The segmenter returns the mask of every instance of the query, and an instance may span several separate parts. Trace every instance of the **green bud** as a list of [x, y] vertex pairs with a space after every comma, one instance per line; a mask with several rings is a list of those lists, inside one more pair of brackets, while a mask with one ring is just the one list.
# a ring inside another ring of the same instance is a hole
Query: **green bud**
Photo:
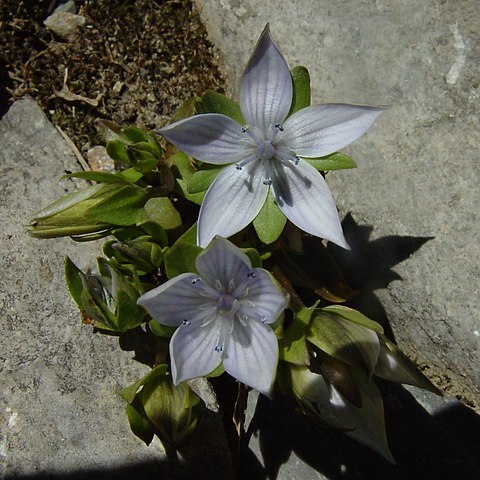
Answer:
[[64, 236], [80, 236], [105, 231], [107, 235], [111, 225], [103, 221], [98, 221], [91, 218], [86, 214], [89, 209], [111, 197], [123, 184], [98, 184], [86, 188], [82, 190], [71, 193], [61, 198], [35, 214], [35, 216], [27, 227], [27, 233], [32, 236], [38, 238], [52, 238]]
[[182, 445], [194, 432], [197, 426], [200, 414], [205, 407], [200, 399], [189, 387], [185, 382], [177, 386], [173, 385], [171, 378], [168, 374], [164, 376], [157, 376], [146, 382], [140, 394], [141, 399], [145, 413], [155, 428], [155, 432], [162, 442], [166, 445], [177, 447]]

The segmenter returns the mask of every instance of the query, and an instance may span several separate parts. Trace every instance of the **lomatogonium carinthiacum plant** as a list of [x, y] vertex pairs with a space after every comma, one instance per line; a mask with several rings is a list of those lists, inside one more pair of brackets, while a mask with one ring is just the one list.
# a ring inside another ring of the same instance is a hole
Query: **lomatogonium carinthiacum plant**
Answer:
[[83, 172], [67, 175], [98, 183], [68, 195], [38, 213], [29, 226], [29, 233], [40, 238], [67, 236], [84, 241], [109, 235], [98, 263], [98, 273], [82, 272], [68, 258], [65, 265], [68, 288], [82, 312], [83, 321], [108, 334], [126, 335], [134, 330], [139, 354], [153, 369], [120, 393], [127, 403], [127, 414], [133, 432], [149, 445], [155, 434], [168, 448], [180, 448], [195, 432], [205, 413], [205, 402], [192, 391], [192, 379], [200, 378], [206, 390], [210, 381], [232, 386], [228, 379], [236, 378], [237, 404], [220, 404], [225, 417], [236, 420], [231, 430], [241, 436], [244, 404], [240, 402], [249, 387], [274, 398], [278, 391], [294, 399], [312, 420], [338, 428], [392, 460], [386, 439], [380, 383], [387, 381], [413, 384], [436, 392], [435, 388], [385, 335], [381, 326], [349, 307], [334, 304], [348, 301], [357, 293], [349, 287], [322, 239], [347, 247], [332, 196], [320, 171], [356, 166], [352, 159], [336, 152], [364, 134], [383, 108], [336, 104], [310, 106], [309, 75], [304, 66], [290, 70], [266, 28], [261, 35], [240, 82], [240, 106], [223, 95], [208, 91], [195, 100], [195, 108], [180, 120], [160, 130], [161, 135], [184, 152], [163, 149], [154, 133], [105, 123], [114, 137], [106, 145], [107, 154], [126, 167], [115, 173]]
[[333, 242], [347, 248], [333, 198], [321, 174], [304, 159], [323, 157], [345, 147], [365, 133], [383, 109], [376, 107], [341, 104], [327, 104], [303, 108], [289, 116], [294, 92], [291, 74], [284, 58], [272, 40], [268, 25], [261, 35], [240, 82], [239, 104], [245, 123], [241, 125], [227, 115], [212, 113], [197, 115], [177, 122], [161, 129], [159, 133], [187, 154], [198, 160], [211, 164], [231, 164], [222, 171], [209, 188], [202, 203], [198, 220], [198, 244], [204, 248], [215, 235], [230, 236], [243, 229], [259, 214], [271, 188], [276, 203], [285, 216], [295, 225], [306, 232]]

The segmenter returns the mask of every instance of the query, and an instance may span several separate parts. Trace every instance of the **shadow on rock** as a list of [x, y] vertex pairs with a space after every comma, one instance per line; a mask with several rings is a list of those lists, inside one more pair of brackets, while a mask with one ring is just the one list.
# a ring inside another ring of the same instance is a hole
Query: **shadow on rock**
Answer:
[[329, 250], [351, 286], [359, 290], [358, 296], [348, 305], [360, 311], [373, 320], [381, 324], [385, 329], [387, 336], [394, 339], [385, 310], [374, 292], [379, 289], [387, 288], [392, 281], [403, 280], [401, 276], [392, 269], [393, 267], [409, 258], [427, 242], [435, 237], [388, 236], [373, 240], [369, 240], [373, 230], [373, 226], [358, 225], [349, 212], [343, 220], [342, 225], [346, 239], [351, 248], [350, 252], [330, 243]]
[[458, 402], [440, 409], [432, 415], [422, 408], [410, 392], [399, 386], [394, 386], [385, 399], [385, 410], [388, 438], [397, 465], [391, 464], [375, 453], [338, 432], [315, 425], [304, 415], [300, 413], [294, 403], [280, 396], [275, 396], [273, 401], [261, 396], [248, 433], [249, 437], [258, 436], [263, 466], [251, 451], [244, 457], [242, 478], [254, 480], [276, 480], [282, 466], [288, 462], [293, 472], [301, 479], [302, 473], [290, 458], [292, 451], [301, 460], [331, 480], [350, 479], [366, 480], [385, 479], [393, 480], [422, 479], [480, 478], [480, 447], [478, 437], [480, 426], [480, 417]]

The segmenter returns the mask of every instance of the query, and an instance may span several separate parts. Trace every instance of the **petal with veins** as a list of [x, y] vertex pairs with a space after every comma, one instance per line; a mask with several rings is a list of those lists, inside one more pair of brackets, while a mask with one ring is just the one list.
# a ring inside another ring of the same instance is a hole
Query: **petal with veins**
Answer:
[[241, 250], [225, 239], [217, 236], [212, 241], [207, 249], [198, 256], [196, 262], [197, 269], [202, 276], [207, 281], [213, 286], [218, 279], [226, 292], [231, 281], [237, 285], [247, 278], [247, 274], [252, 270], [250, 259]]
[[266, 135], [270, 126], [282, 123], [289, 111], [292, 100], [293, 92], [291, 76], [286, 62], [279, 50], [273, 42], [267, 25], [258, 42], [241, 79], [240, 88], [240, 106], [244, 117], [248, 124], [257, 127]]
[[222, 357], [222, 351], [215, 350], [218, 345], [220, 334], [220, 323], [224, 320], [219, 316], [207, 325], [202, 326], [201, 322], [179, 327], [171, 338], [170, 345], [170, 352], [172, 367], [172, 374], [173, 380], [176, 385], [183, 381], [209, 374], [220, 364]]
[[254, 320], [249, 320], [244, 326], [237, 321], [225, 349], [223, 364], [226, 371], [241, 382], [251, 387], [268, 396], [270, 393], [274, 381], [278, 359], [278, 343], [274, 333], [270, 326], [261, 323]]
[[221, 114], [201, 114], [179, 121], [159, 130], [160, 134], [170, 142], [189, 155], [199, 160], [213, 164], [226, 164], [240, 161], [249, 156], [255, 147], [249, 145], [248, 137], [243, 134], [240, 125], [231, 118]]
[[298, 165], [287, 163], [274, 162], [273, 190], [277, 204], [286, 217], [298, 227], [308, 233], [330, 241], [344, 248], [349, 248], [344, 237], [334, 200], [322, 175], [304, 160], [300, 160]]
[[252, 161], [240, 169], [233, 165], [226, 167], [214, 181], [209, 188], [203, 200], [199, 214], [197, 234], [197, 244], [204, 249], [216, 235], [228, 237], [238, 232], [248, 225], [257, 215], [264, 203], [268, 194], [268, 186], [263, 184], [263, 170], [258, 161]]
[[321, 157], [337, 151], [348, 145], [365, 133], [375, 120], [384, 110], [383, 108], [342, 104], [327, 104], [323, 105], [307, 107], [295, 113], [284, 122], [284, 133], [282, 137], [282, 142], [290, 147], [297, 155], [305, 157]]
[[191, 322], [199, 319], [213, 311], [215, 304], [207, 298], [199, 295], [199, 289], [191, 282], [198, 278], [198, 275], [191, 273], [184, 273], [155, 288], [144, 294], [138, 299], [137, 303], [146, 309], [152, 318], [165, 325], [172, 326], [180, 326], [184, 320]]
[[[279, 316], [282, 311], [287, 307], [289, 300], [288, 294], [278, 285], [266, 270], [257, 268], [252, 271], [254, 275], [248, 285], [248, 293], [243, 297], [238, 299], [240, 306], [238, 314], [258, 319], [266, 323], [273, 323]], [[241, 291], [235, 291], [235, 296], [241, 295]]]

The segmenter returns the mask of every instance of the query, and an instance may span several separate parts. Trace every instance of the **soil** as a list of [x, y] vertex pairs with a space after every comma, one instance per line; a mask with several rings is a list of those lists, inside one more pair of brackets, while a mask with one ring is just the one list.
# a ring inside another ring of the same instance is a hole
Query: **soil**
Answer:
[[[210, 88], [223, 93], [224, 81], [218, 67], [213, 48], [207, 37], [206, 31], [190, 0], [76, 0], [77, 13], [85, 17], [85, 23], [74, 40], [68, 41], [61, 39], [47, 29], [43, 22], [62, 2], [58, 0], [1, 0], [0, 10], [0, 114], [4, 114], [12, 102], [26, 94], [34, 97], [52, 122], [65, 131], [83, 154], [93, 145], [104, 143], [96, 122], [98, 118], [108, 119], [120, 125], [131, 124], [147, 129], [156, 129], [165, 123], [183, 101]], [[61, 91], [76, 94], [67, 100]]]

